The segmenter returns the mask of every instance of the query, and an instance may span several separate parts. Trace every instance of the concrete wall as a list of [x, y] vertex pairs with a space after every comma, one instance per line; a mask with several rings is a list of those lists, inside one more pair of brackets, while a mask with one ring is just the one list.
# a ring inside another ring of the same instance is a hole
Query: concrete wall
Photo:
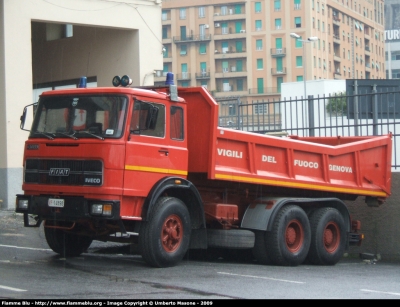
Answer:
[[[54, 0], [50, 1], [34, 0], [0, 0], [0, 143], [0, 201], [1, 209], [14, 209], [15, 195], [21, 193], [23, 146], [27, 133], [19, 129], [19, 120], [24, 106], [32, 102], [32, 93], [33, 83], [52, 82], [78, 78], [82, 75], [97, 77], [98, 85], [110, 85], [113, 75], [129, 74], [135, 85], [153, 84], [152, 72], [163, 68], [161, 32], [161, 0], [125, 0], [121, 1], [79, 0]], [[46, 23], [72, 24], [74, 28], [73, 37], [66, 39], [47, 41], [44, 29]]]
[[365, 239], [360, 247], [351, 247], [349, 251], [354, 254], [362, 252], [381, 254], [383, 260], [387, 260], [400, 261], [400, 233], [399, 229], [400, 221], [400, 173], [392, 173], [392, 194], [382, 206], [378, 207], [368, 207], [365, 203], [363, 198], [359, 198], [354, 202], [347, 202], [348, 207], [353, 218], [361, 221], [361, 232], [365, 234]]

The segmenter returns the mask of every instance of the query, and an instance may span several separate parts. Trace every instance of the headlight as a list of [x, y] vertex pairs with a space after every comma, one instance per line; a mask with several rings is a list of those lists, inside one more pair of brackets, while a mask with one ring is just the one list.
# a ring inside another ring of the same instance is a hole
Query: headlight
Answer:
[[28, 208], [29, 200], [25, 199], [19, 199], [18, 202], [18, 208], [20, 209], [27, 210]]
[[112, 216], [112, 204], [106, 203], [104, 204], [92, 204], [91, 207], [91, 214], [94, 215]]
[[101, 215], [103, 211], [103, 205], [101, 204], [93, 204], [91, 207], [91, 214]]

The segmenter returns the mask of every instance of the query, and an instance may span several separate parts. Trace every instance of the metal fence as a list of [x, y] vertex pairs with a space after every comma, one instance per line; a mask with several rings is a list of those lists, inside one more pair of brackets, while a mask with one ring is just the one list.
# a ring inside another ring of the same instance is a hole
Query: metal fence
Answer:
[[308, 96], [308, 99], [292, 99], [281, 101], [243, 101], [239, 98], [232, 98], [218, 99], [219, 107], [219, 126], [229, 128], [264, 134], [309, 136], [368, 136], [392, 133], [393, 139], [392, 171], [400, 171], [400, 133], [400, 92], [377, 92], [354, 95], [333, 95], [318, 97]]

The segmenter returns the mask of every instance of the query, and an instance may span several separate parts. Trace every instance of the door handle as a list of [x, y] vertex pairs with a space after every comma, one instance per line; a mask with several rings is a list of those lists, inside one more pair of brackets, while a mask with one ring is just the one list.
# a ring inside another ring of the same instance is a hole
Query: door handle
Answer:
[[159, 151], [160, 153], [164, 153], [166, 157], [167, 156], [169, 155], [169, 151], [166, 149], [160, 149]]

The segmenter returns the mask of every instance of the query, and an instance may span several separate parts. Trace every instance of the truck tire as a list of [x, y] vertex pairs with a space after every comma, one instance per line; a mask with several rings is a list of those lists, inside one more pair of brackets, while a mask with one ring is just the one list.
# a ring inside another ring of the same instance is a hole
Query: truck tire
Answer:
[[176, 198], [170, 197], [162, 197], [157, 202], [151, 213], [148, 221], [141, 224], [139, 235], [139, 247], [143, 258], [148, 265], [155, 267], [167, 267], [174, 266], [183, 259], [189, 247], [191, 230], [191, 225], [190, 216], [188, 210], [182, 201]]
[[266, 232], [265, 237], [266, 247], [269, 251], [269, 256], [273, 264], [287, 266], [296, 266], [302, 263], [307, 256], [310, 247], [311, 233], [309, 221], [307, 216], [303, 209], [295, 205], [291, 205], [281, 208], [274, 220], [271, 232]]
[[311, 243], [309, 252], [307, 258], [307, 262], [318, 265], [334, 265], [340, 260], [343, 255], [345, 248], [345, 224], [342, 216], [337, 209], [328, 207], [329, 208], [321, 208], [316, 210], [310, 215], [311, 237]]
[[67, 233], [60, 229], [50, 228], [44, 227], [44, 231], [46, 240], [50, 248], [55, 252], [59, 254], [64, 257], [73, 257], [78, 256], [87, 250], [91, 244], [93, 240], [89, 237], [76, 235], [75, 234]]
[[221, 229], [207, 229], [207, 235], [208, 247], [228, 248], [237, 249], [246, 249], [253, 248], [255, 239], [254, 234], [252, 231], [241, 229], [231, 229], [227, 230]]
[[254, 246], [252, 250], [253, 255], [257, 261], [261, 264], [270, 264], [272, 263], [270, 258], [268, 254], [268, 251], [267, 246], [265, 240], [266, 232], [264, 231], [255, 231], [255, 241]]

